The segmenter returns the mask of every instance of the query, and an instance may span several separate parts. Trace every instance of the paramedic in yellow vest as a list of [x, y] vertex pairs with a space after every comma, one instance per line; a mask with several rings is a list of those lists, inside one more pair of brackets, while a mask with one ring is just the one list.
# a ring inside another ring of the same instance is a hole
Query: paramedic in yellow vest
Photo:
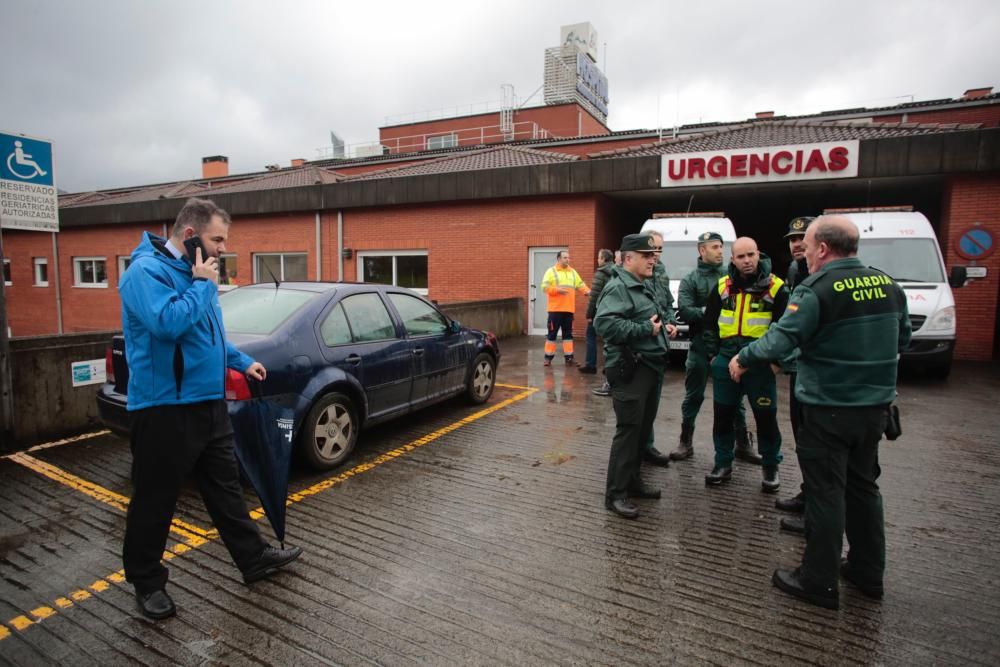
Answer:
[[547, 297], [548, 320], [547, 325], [547, 338], [544, 350], [544, 365], [549, 367], [556, 353], [556, 342], [557, 332], [561, 329], [563, 353], [566, 365], [574, 362], [574, 348], [572, 328], [576, 304], [575, 300], [577, 291], [588, 296], [590, 290], [575, 270], [570, 265], [570, 256], [567, 249], [557, 253], [556, 265], [548, 269], [543, 277], [541, 287]]
[[734, 419], [737, 407], [745, 394], [748, 398], [757, 424], [758, 447], [762, 462], [762, 491], [775, 493], [780, 486], [778, 474], [781, 439], [777, 419], [777, 393], [775, 372], [767, 362], [754, 363], [742, 377], [740, 382], [734, 382], [729, 373], [729, 361], [745, 347], [763, 336], [771, 325], [781, 319], [790, 297], [783, 281], [771, 272], [771, 259], [758, 251], [755, 240], [743, 236], [733, 243], [728, 273], [718, 280], [717, 288], [710, 293], [704, 317], [704, 341], [712, 378], [714, 407], [713, 436], [715, 451], [715, 465], [705, 479], [707, 485], [718, 485], [731, 480], [734, 453]]

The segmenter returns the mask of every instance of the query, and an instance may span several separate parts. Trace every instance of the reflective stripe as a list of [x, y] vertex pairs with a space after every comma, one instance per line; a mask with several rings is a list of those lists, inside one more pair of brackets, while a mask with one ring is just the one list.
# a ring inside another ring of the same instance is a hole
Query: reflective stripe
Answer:
[[720, 315], [719, 319], [718, 321], [720, 325], [725, 325], [732, 324], [736, 321], [734, 315], [732, 311], [722, 311], [725, 313], [730, 313], [727, 315]]
[[767, 326], [771, 323], [772, 319], [769, 315], [765, 317], [747, 317], [744, 321], [747, 325], [752, 327], [757, 326]]
[[574, 342], [571, 340], [563, 340], [562, 345], [564, 355], [574, 355]]

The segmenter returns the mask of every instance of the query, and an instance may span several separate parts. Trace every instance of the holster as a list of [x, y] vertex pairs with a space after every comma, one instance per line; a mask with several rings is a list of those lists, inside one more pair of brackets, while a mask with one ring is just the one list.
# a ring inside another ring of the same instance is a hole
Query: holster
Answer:
[[899, 438], [902, 434], [902, 430], [899, 409], [894, 404], [890, 404], [885, 407], [886, 419], [884, 434], [887, 440], [893, 441]]

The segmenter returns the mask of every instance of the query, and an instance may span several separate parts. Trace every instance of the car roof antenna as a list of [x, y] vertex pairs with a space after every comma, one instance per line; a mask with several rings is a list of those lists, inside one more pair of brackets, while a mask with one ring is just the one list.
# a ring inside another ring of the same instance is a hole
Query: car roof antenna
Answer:
[[280, 282], [271, 270], [265, 263], [264, 266], [274, 282], [276, 290], [280, 287]]

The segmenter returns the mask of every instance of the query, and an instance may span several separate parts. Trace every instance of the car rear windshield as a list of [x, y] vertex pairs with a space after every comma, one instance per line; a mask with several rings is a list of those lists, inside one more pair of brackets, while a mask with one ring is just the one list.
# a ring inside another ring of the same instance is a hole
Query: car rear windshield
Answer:
[[[697, 268], [697, 262], [699, 258], [697, 242], [670, 243], [666, 241], [663, 245], [663, 253], [660, 259], [664, 265], [672, 283], [677, 283], [689, 273]], [[726, 243], [724, 247], [724, 261], [728, 262], [730, 258], [730, 244]]]
[[271, 289], [245, 288], [230, 291], [223, 294], [220, 299], [224, 323], [227, 332], [236, 333], [266, 335], [271, 333], [308, 302], [318, 296], [316, 292], [287, 289]]
[[936, 245], [932, 239], [910, 239], [898, 238], [884, 239], [862, 238], [859, 243], [858, 256], [865, 265], [875, 268], [902, 282], [944, 283], [944, 276]]

